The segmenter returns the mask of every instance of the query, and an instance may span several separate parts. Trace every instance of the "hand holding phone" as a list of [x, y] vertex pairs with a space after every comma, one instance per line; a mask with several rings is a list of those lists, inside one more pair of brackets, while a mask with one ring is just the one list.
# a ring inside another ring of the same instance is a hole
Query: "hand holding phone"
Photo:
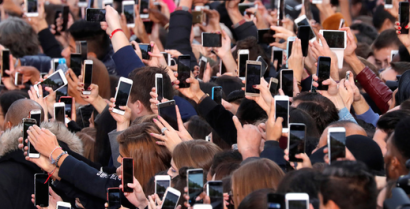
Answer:
[[190, 83], [188, 83], [187, 84], [186, 79], [190, 78], [191, 69], [190, 68], [191, 60], [190, 55], [182, 55], [178, 57], [178, 80], [180, 81], [179, 86], [181, 88], [188, 88], [190, 87]]

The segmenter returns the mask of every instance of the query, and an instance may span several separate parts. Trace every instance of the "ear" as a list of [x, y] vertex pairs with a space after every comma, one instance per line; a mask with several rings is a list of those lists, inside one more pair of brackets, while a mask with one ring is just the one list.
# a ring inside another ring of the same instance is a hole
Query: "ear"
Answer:
[[382, 25], [382, 27], [381, 27], [379, 32], [381, 32], [387, 29], [395, 28], [394, 27], [394, 26], [392, 22], [388, 19], [385, 19]]
[[332, 209], [340, 209], [333, 200], [329, 200], [327, 204], [327, 208]]
[[4, 131], [5, 131], [12, 128], [13, 126], [13, 124], [9, 121], [7, 121], [4, 126]]
[[88, 58], [96, 58], [97, 60], [97, 55], [93, 52], [88, 52], [87, 55]]
[[402, 173], [401, 168], [401, 164], [398, 158], [396, 157], [392, 157], [389, 170], [390, 170], [390, 177], [392, 177], [392, 178], [401, 176]]

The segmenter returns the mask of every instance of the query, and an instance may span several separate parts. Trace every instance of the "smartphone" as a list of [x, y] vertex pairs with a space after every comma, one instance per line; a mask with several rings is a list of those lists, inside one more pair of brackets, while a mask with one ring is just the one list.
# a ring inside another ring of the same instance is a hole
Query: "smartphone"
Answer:
[[222, 102], [222, 87], [220, 86], [216, 86], [212, 87], [212, 98], [217, 104], [221, 104]]
[[278, 84], [278, 80], [277, 78], [273, 78], [273, 76], [270, 80], [269, 85], [269, 91], [270, 91], [272, 96], [275, 96], [278, 92], [278, 88], [277, 90]]
[[296, 37], [289, 37], [287, 40], [287, 52], [286, 63], [286, 67], [288, 67], [288, 62], [289, 58], [291, 55], [293, 45], [293, 41], [294, 42]]
[[36, 125], [40, 127], [41, 121], [42, 121], [41, 116], [41, 110], [34, 110], [30, 111], [30, 117], [31, 119], [35, 119], [36, 121]]
[[258, 56], [256, 60], [257, 61], [261, 62], [261, 67], [262, 71], [261, 74], [263, 77], [266, 72], [269, 66], [268, 65], [265, 60], [264, 60], [262, 56]]
[[177, 68], [178, 74], [178, 79], [180, 82], [179, 87], [182, 88], [189, 88], [190, 86], [190, 84], [186, 82], [186, 79], [190, 78], [191, 69], [190, 68], [191, 60], [190, 55], [182, 55], [178, 57], [178, 70]]
[[[24, 146], [22, 147], [28, 146], [27, 142], [26, 144], [26, 139], [28, 139], [28, 136], [27, 131], [29, 128], [30, 127], [37, 124], [37, 121], [35, 119], [29, 118], [23, 118], [22, 123], [23, 121], [23, 144]], [[33, 146], [32, 147], [31, 145], [32, 149], [29, 150], [31, 151], [35, 150]], [[30, 152], [29, 153], [30, 155]]]
[[105, 19], [106, 10], [104, 9], [99, 9], [87, 8], [86, 13], [86, 21], [97, 22], [103, 22], [107, 21]]
[[246, 62], [246, 79], [245, 86], [246, 92], [245, 90], [245, 95], [250, 96], [258, 96], [260, 92], [259, 89], [256, 89], [252, 87], [260, 84], [261, 76], [262, 78], [261, 71], [261, 62], [248, 60]]
[[121, 200], [120, 189], [118, 188], [108, 188], [107, 191], [107, 199], [109, 207], [107, 208], [112, 209], [117, 209], [121, 207]]
[[9, 77], [11, 76], [4, 71], [9, 70], [10, 70], [10, 57], [9, 59], [10, 51], [7, 49], [3, 49], [2, 52], [2, 63], [1, 68], [2, 72], [1, 76], [4, 77]]
[[303, 15], [299, 16], [295, 21], [295, 25], [296, 23], [297, 27], [305, 26], [309, 26], [309, 40], [313, 41], [314, 39], [315, 41], [316, 37], [313, 31], [313, 29], [312, 29], [308, 19], [307, 19], [306, 15]]
[[158, 11], [161, 11], [162, 9], [162, 7], [160, 3], [158, 2], [154, 2], [154, 4], [157, 8]]
[[69, 10], [69, 6], [64, 5], [63, 7], [62, 5], [63, 10], [62, 8], [62, 14], [63, 22], [61, 31], [65, 31], [67, 28], [68, 20]]
[[127, 78], [121, 77], [119, 81], [117, 86], [117, 90], [115, 96], [115, 106], [113, 110], [113, 112], [118, 114], [123, 115], [126, 113], [118, 107], [122, 106], [126, 106], [128, 102], [129, 96], [133, 83], [133, 81], [132, 80]]
[[113, 7], [113, 0], [103, 0], [103, 6], [105, 7], [109, 5], [109, 6]]
[[249, 61], [249, 50], [247, 49], [241, 49], [243, 50], [238, 50], [238, 55], [239, 71], [239, 77], [245, 77], [246, 71], [246, 63], [248, 59]]
[[122, 184], [123, 192], [133, 192], [133, 189], [129, 187], [128, 188], [128, 183], [134, 183], [134, 162], [133, 158], [122, 158], [122, 164], [123, 168], [122, 173]]
[[147, 19], [149, 18], [149, 14], [148, 12], [144, 12], [144, 10], [148, 10], [149, 8], [149, 4], [150, 6], [149, 0], [140, 0], [139, 3], [139, 7], [140, 11], [139, 9], [140, 17], [142, 19]]
[[157, 100], [161, 102], [164, 97], [163, 94], [163, 75], [160, 73], [156, 73], [155, 76], [155, 82], [156, 94], [158, 95]]
[[296, 154], [305, 153], [306, 130], [306, 125], [299, 123], [290, 123], [289, 126], [288, 144], [289, 156], [289, 161], [292, 162], [302, 162], [303, 160], [295, 157]]
[[172, 58], [170, 54], [165, 52], [161, 52], [161, 55], [162, 53], [166, 61], [168, 66], [174, 66], [176, 63], [174, 59]]
[[204, 16], [203, 11], [192, 11], [192, 23], [193, 25], [198, 24], [202, 24], [204, 22], [204, 18], [203, 18]]
[[317, 71], [318, 81], [318, 85], [317, 90], [328, 90], [328, 86], [327, 85], [323, 85], [322, 82], [330, 78], [331, 59], [330, 57], [325, 57], [321, 56], [318, 58]]
[[280, 71], [280, 87], [283, 91], [286, 96], [293, 97], [293, 70], [288, 69], [284, 69]]
[[222, 36], [221, 34], [213, 33], [208, 33], [204, 32], [201, 34], [202, 42], [202, 46], [205, 47], [221, 47], [222, 45]]
[[143, 22], [145, 29], [147, 33], [147, 34], [151, 34], [152, 33], [153, 21], [148, 20], [144, 20]]
[[155, 178], [155, 194], [157, 194], [161, 200], [162, 200], [166, 191], [169, 186], [170, 188], [171, 182], [171, 177], [168, 175], [156, 175]]
[[193, 207], [193, 209], [213, 209], [213, 206], [210, 204], [195, 204]]
[[58, 201], [57, 204], [57, 209], [71, 209], [71, 204], [67, 202]]
[[223, 186], [222, 181], [208, 181], [207, 184], [207, 195], [209, 196], [211, 203], [213, 209], [223, 209], [224, 207], [223, 201], [224, 203], [223, 194]]
[[25, 1], [26, 9], [26, 14], [24, 14], [28, 17], [37, 17], [38, 15], [38, 0], [25, 0], [24, 3]]
[[384, 0], [384, 7], [385, 9], [389, 9], [393, 8], [393, 0]]
[[394, 57], [394, 56], [398, 54], [398, 50], [391, 50], [391, 58], [390, 62], [392, 62]]
[[283, 118], [282, 127], [282, 132], [288, 132], [288, 128], [289, 110], [289, 97], [287, 96], [282, 96], [276, 95], [275, 97], [274, 95], [275, 103], [275, 122], [277, 117], [281, 117]]
[[79, 0], [78, 3], [78, 7], [87, 7], [87, 0]]
[[[345, 49], [346, 47], [346, 33], [345, 31], [333, 30], [320, 30], [319, 32], [322, 34], [326, 41], [330, 49]], [[321, 41], [320, 44], [322, 44]]]
[[407, 34], [409, 33], [409, 29], [404, 28], [408, 25], [409, 21], [409, 2], [405, 1], [407, 2], [399, 2], [399, 21], [401, 29], [400, 31], [401, 33], [399, 34]]
[[187, 172], [187, 178], [188, 192], [189, 198], [188, 203], [191, 205], [193, 205], [197, 203], [196, 199], [203, 191], [204, 182], [203, 181], [203, 170], [201, 169], [188, 169]]
[[91, 94], [91, 91], [89, 90], [88, 89], [92, 83], [93, 67], [93, 61], [91, 60], [85, 60], [82, 72], [83, 81], [84, 85], [84, 91], [82, 91], [82, 94], [87, 95]]
[[49, 205], [49, 187], [48, 174], [41, 173], [38, 173], [34, 174], [34, 179], [35, 187], [34, 192], [35, 196], [34, 205], [37, 205], [41, 207], [48, 207]]
[[255, 6], [255, 4], [253, 3], [239, 3], [238, 6], [239, 10], [241, 14], [241, 15], [245, 16], [245, 13], [248, 8], [256, 7]]
[[348, 71], [347, 70], [345, 80], [349, 80], [349, 78], [351, 73], [352, 72]]
[[310, 26], [301, 26], [299, 27], [298, 28], [298, 33], [297, 35], [298, 37], [301, 41], [301, 45], [303, 56], [306, 57], [308, 53], [309, 41], [309, 36], [310, 30], [311, 32]]
[[56, 91], [56, 102], [60, 100], [60, 98], [64, 96], [68, 96], [68, 85], [65, 86], [61, 88]]
[[346, 156], [345, 149], [346, 145], [346, 131], [344, 127], [330, 127], [328, 131], [328, 136], [327, 140], [328, 148], [328, 156], [330, 156], [329, 161], [329, 163], [338, 159], [339, 158], [345, 158]]
[[282, 20], [284, 19], [284, 1], [286, 0], [277, 0], [279, 1], [277, 5], [278, 6], [277, 9], [278, 13], [277, 20], [277, 25], [279, 26], [283, 26]]
[[285, 196], [286, 204], [286, 208], [289, 209], [309, 209], [309, 195], [305, 193], [287, 193]]
[[76, 45], [78, 43], [77, 49], [80, 50], [77, 53], [81, 54], [82, 62], [87, 59], [88, 53], [88, 45], [87, 41], [76, 41]]
[[272, 36], [275, 35], [275, 31], [270, 29], [259, 29], [258, 32], [258, 43], [264, 43], [269, 45], [269, 44], [274, 42], [277, 40]]
[[158, 108], [158, 114], [165, 120], [176, 130], [178, 130], [177, 115], [176, 117], [175, 101], [173, 100], [169, 100], [169, 101], [157, 104]]
[[162, 202], [161, 209], [175, 209], [178, 203], [179, 199], [181, 195], [180, 191], [177, 190], [171, 187], [168, 187], [164, 195], [163, 201]]
[[268, 195], [267, 193], [267, 209], [285, 209], [285, 196], [282, 194], [273, 193], [269, 193]]
[[50, 87], [55, 91], [56, 91], [67, 85], [68, 82], [67, 81], [64, 73], [61, 69], [59, 70], [58, 70], [49, 76], [48, 77], [48, 78], [39, 83], [33, 86], [36, 91], [39, 98], [39, 91], [38, 86], [41, 85], [43, 90], [43, 95], [44, 97], [48, 96], [48, 92], [45, 89], [45, 87]]
[[322, 4], [322, 0], [312, 0], [312, 4]]
[[135, 2], [134, 0], [130, 1], [123, 1], [122, 4], [122, 10], [124, 14], [126, 19], [127, 27], [133, 28], [135, 25], [135, 12], [134, 8]]
[[147, 60], [151, 59], [151, 57], [148, 53], [148, 52], [152, 52], [152, 48], [150, 44], [139, 44], [140, 50], [141, 50], [142, 58], [143, 59]]
[[203, 76], [205, 69], [206, 71], [207, 59], [207, 58], [203, 56], [202, 56], [199, 63], [199, 69], [200, 67], [199, 75], [203, 75], [199, 77], [203, 78], [201, 77]]
[[275, 66], [274, 66], [276, 71], [279, 71], [280, 67], [281, 68], [283, 61], [283, 49], [276, 47], [272, 47], [272, 52], [271, 61], [274, 65], [275, 60], [277, 61], [277, 65]]
[[56, 71], [56, 70], [58, 67], [60, 58], [55, 58], [51, 59], [50, 63], [51, 61], [51, 64], [52, 72]]
[[18, 72], [15, 73], [15, 78], [14, 83], [16, 86], [21, 85], [25, 84], [23, 82], [23, 74], [22, 74]]
[[64, 112], [65, 110], [64, 114], [71, 118], [72, 118], [72, 109], [75, 108], [75, 103], [74, 100], [76, 99], [70, 96], [63, 96], [61, 97], [60, 97], [59, 101], [60, 103], [64, 103], [65, 104], [64, 107], [65, 107]]
[[77, 77], [81, 75], [82, 67], [82, 55], [79, 53], [72, 53], [70, 56], [70, 67], [74, 73]]
[[54, 119], [55, 121], [64, 123], [65, 121], [65, 103], [61, 102], [57, 103], [54, 103]]
[[340, 29], [344, 27], [345, 27], [345, 20], [344, 19], [340, 19], [339, 28]]

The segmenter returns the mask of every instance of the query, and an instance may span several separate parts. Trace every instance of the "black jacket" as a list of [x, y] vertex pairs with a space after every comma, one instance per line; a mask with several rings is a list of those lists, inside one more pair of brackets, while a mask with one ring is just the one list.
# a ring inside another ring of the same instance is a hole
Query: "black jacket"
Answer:
[[50, 71], [51, 67], [51, 58], [47, 56], [41, 55], [33, 55], [31, 56], [25, 56], [22, 58], [20, 58], [21, 66], [32, 66], [36, 68], [41, 72], [43, 73], [47, 73]]
[[38, 33], [38, 35], [41, 47], [42, 47], [44, 54], [52, 58], [58, 58], [62, 57], [61, 54], [62, 50], [60, 45], [58, 41], [57, 41], [52, 33], [51, 33], [49, 28], [46, 28]]
[[281, 170], [285, 170], [287, 162], [286, 161], [284, 158], [284, 150], [279, 147], [279, 142], [275, 141], [265, 141], [264, 148], [265, 149], [261, 152], [260, 157], [269, 159], [273, 161], [277, 164], [283, 169]]

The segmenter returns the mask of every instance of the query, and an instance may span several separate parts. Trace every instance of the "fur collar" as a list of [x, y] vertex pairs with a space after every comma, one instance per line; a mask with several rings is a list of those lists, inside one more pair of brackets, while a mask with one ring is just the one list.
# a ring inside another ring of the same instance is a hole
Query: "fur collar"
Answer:
[[[71, 132], [63, 125], [59, 123], [51, 122], [42, 122], [41, 127], [48, 129], [54, 134], [55, 134], [58, 140], [66, 143], [69, 148], [73, 151], [83, 156], [83, 146], [81, 141], [75, 134]], [[18, 149], [18, 138], [23, 136], [22, 132], [23, 128], [22, 123], [20, 125], [6, 131], [1, 135], [0, 140], [0, 157], [1, 157], [10, 152], [14, 151]]]

